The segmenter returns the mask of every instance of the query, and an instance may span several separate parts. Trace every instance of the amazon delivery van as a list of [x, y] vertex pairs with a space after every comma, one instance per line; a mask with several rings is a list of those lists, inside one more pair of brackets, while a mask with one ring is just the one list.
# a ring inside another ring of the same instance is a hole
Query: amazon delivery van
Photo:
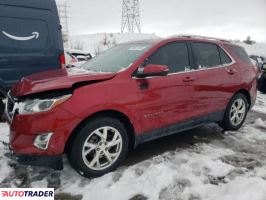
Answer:
[[64, 67], [65, 62], [64, 55], [64, 51], [61, 30], [57, 8], [55, 0], [0, 0], [0, 99], [1, 97], [0, 106], [0, 116], [3, 112], [3, 100], [7, 94], [7, 91], [17, 82], [23, 77], [35, 73], [58, 68]]

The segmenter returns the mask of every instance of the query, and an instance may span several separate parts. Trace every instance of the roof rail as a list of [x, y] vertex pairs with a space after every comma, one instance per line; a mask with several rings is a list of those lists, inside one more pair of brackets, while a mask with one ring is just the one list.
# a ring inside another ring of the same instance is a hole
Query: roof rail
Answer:
[[179, 35], [170, 36], [173, 37], [179, 37], [192, 38], [207, 39], [212, 40], [216, 40], [224, 42], [232, 42], [232, 40], [228, 40], [214, 37], [203, 36], [199, 35], [181, 34], [177, 34]]

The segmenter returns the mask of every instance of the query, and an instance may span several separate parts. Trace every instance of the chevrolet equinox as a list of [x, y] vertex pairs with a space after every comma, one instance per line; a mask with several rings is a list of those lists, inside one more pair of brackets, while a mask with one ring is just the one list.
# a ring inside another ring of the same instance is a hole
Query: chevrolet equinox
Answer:
[[253, 65], [244, 49], [228, 41], [196, 36], [177, 36], [167, 39], [149, 40], [120, 44], [108, 50], [89, 61], [79, 68], [61, 69], [38, 73], [24, 78], [12, 88], [8, 95], [6, 107], [6, 117], [10, 125], [10, 146], [19, 163], [30, 165], [39, 165], [59, 169], [63, 168], [62, 155], [66, 154], [70, 163], [77, 172], [86, 177], [97, 177], [114, 170], [123, 162], [129, 149], [135, 147], [139, 144], [158, 138], [200, 126], [206, 123], [217, 123], [225, 130], [236, 130], [243, 126], [247, 113], [254, 104], [257, 93], [257, 80], [258, 72], [257, 67]]

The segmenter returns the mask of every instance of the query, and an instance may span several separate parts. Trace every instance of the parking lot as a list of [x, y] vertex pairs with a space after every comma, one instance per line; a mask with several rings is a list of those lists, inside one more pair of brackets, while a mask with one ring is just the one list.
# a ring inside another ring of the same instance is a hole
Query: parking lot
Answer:
[[[52, 187], [56, 188], [57, 199], [113, 199], [117, 200], [122, 199], [172, 199], [206, 200], [221, 199], [225, 200], [238, 199], [252, 199], [263, 200], [266, 195], [266, 147], [266, 95], [259, 94], [255, 107], [249, 114], [246, 122], [243, 128], [236, 132], [223, 132], [216, 124], [211, 124], [175, 135], [167, 137], [141, 145], [134, 151], [130, 153], [124, 165], [115, 171], [99, 178], [91, 179], [83, 178], [73, 170], [66, 159], [64, 161], [65, 167], [63, 171], [58, 171], [37, 167], [23, 166], [14, 161], [9, 158], [9, 152], [6, 146], [2, 144], [0, 146], [0, 187]], [[0, 140], [8, 143], [8, 128], [7, 124], [2, 123], [0, 130]]]

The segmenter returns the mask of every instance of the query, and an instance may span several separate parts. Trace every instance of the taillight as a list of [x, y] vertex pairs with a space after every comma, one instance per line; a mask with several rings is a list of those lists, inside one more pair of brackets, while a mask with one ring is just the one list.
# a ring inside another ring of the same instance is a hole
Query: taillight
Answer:
[[66, 67], [66, 63], [65, 56], [66, 55], [62, 54], [60, 56], [60, 61], [61, 67], [62, 69]]

